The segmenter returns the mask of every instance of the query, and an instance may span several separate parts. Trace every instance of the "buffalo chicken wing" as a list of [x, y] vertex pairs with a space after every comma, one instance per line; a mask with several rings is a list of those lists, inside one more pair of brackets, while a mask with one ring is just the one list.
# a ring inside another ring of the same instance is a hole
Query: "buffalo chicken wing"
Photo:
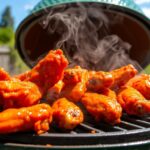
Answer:
[[111, 88], [117, 90], [122, 86], [124, 85], [132, 78], [137, 74], [137, 70], [135, 69], [133, 65], [129, 64], [131, 65], [124, 66], [118, 69], [114, 70], [110, 72], [112, 75], [114, 79], [114, 83], [112, 84]]
[[7, 80], [11, 80], [11, 77], [4, 69], [0, 67], [0, 81]]
[[126, 85], [129, 86], [133, 87], [134, 88], [140, 92], [146, 99], [150, 100], [150, 75], [145, 74], [141, 74], [141, 75], [135, 77], [128, 81]]
[[83, 118], [84, 120], [83, 114], [79, 107], [75, 105], [75, 104], [69, 101], [65, 98], [61, 98], [54, 102], [53, 106], [52, 104], [53, 114], [53, 118], [56, 124], [59, 128], [65, 129], [69, 129], [69, 130], [74, 128], [78, 125], [83, 122]]
[[108, 72], [98, 71], [99, 72], [93, 71], [89, 71], [89, 77], [87, 83], [87, 89], [91, 91], [95, 91], [96, 92], [104, 88], [108, 88], [113, 84], [114, 80], [112, 74]]
[[86, 87], [86, 83], [88, 79], [88, 71], [78, 66], [75, 66], [77, 67], [66, 69], [64, 72], [64, 76], [63, 80], [61, 80], [55, 84], [52, 88], [49, 89], [47, 94], [47, 98], [51, 104], [53, 102], [57, 99], [63, 97], [65, 97], [74, 102], [78, 102], [84, 94], [87, 88]]
[[16, 108], [30, 106], [39, 103], [40, 97], [41, 99], [41, 94], [38, 88], [34, 83], [30, 82], [20, 81], [15, 81], [12, 80], [8, 81], [0, 81], [0, 103], [2, 108], [3, 106], [3, 109], [10, 108]]
[[39, 88], [43, 96], [47, 91], [47, 90], [59, 81], [63, 76], [64, 70], [67, 66], [68, 65], [68, 61], [67, 60], [63, 54], [62, 50], [54, 50], [56, 51], [51, 50], [46, 56], [46, 57], [39, 61], [37, 65], [30, 71], [26, 71], [28, 72], [22, 74], [18, 76], [15, 77], [18, 78], [22, 81], [29, 81], [35, 83]]
[[144, 115], [150, 113], [150, 101], [146, 100], [142, 94], [138, 91], [132, 87], [127, 86], [123, 88], [122, 88], [118, 94], [117, 98], [119, 103], [120, 103], [123, 109], [127, 114], [132, 115], [139, 116]]
[[110, 124], [115, 124], [120, 123], [120, 119], [122, 114], [122, 109], [120, 105], [117, 101], [116, 99], [112, 99], [112, 98], [101, 94], [93, 93], [87, 92], [89, 93], [85, 93], [81, 101], [85, 107], [88, 112], [94, 117], [97, 122], [102, 121], [104, 121]]
[[40, 134], [49, 130], [49, 124], [51, 123], [52, 119], [52, 110], [50, 106], [46, 104], [39, 104], [29, 107], [16, 109], [14, 108], [7, 109], [0, 113], [0, 134], [15, 133], [13, 132], [24, 131], [29, 131], [33, 130], [38, 134]]

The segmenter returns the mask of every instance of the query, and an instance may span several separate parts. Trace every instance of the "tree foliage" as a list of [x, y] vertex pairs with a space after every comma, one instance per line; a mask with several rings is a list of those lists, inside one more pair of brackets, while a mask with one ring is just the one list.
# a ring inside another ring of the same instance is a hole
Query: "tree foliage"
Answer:
[[9, 6], [7, 6], [2, 14], [0, 23], [0, 27], [9, 27], [13, 28], [14, 24], [14, 20], [11, 13], [11, 7]]
[[0, 45], [7, 44], [9, 44], [14, 37], [14, 32], [12, 28], [10, 27], [4, 27], [6, 28], [2, 27], [4, 28], [0, 28]]
[[14, 24], [14, 20], [11, 14], [11, 9], [9, 6], [7, 7], [6, 8], [2, 14], [0, 22], [0, 46], [3, 45], [5, 45], [9, 47], [10, 49], [10, 69], [11, 67], [10, 72], [11, 74], [15, 74], [20, 73], [28, 69], [28, 67], [24, 64], [19, 55], [17, 49], [16, 51], [14, 44], [15, 46], [15, 33], [13, 27]]

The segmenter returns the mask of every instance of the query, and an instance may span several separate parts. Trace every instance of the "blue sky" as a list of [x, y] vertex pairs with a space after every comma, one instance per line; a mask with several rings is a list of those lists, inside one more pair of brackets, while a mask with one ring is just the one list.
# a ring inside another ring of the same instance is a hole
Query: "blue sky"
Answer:
[[[24, 19], [26, 15], [27, 16], [29, 12], [35, 5], [36, 4], [40, 1], [38, 0], [0, 0], [0, 14], [2, 13], [5, 7], [9, 5], [10, 6], [12, 7], [12, 14], [15, 20], [15, 27], [17, 27], [19, 23], [23, 20], [23, 17]], [[136, 3], [140, 5], [144, 12], [149, 18], [150, 16], [150, 0], [135, 0]]]
[[38, 0], [0, 0], [0, 14], [2, 13], [6, 6], [9, 6], [7, 5], [11, 6], [12, 12], [13, 18], [14, 16], [15, 23], [15, 27], [19, 26], [18, 25], [25, 17], [26, 16], [28, 15], [30, 10], [40, 1]]

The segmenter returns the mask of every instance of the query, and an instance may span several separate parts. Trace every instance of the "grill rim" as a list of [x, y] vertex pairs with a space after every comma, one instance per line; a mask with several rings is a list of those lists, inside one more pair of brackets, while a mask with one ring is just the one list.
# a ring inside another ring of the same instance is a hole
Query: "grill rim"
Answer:
[[[47, 135], [45, 134], [39, 136], [42, 137], [48, 137], [50, 136], [52, 138], [80, 138], [82, 139], [83, 137], [86, 138], [90, 137], [91, 138], [109, 137], [114, 138], [117, 136], [126, 136], [124, 137], [131, 136], [136, 136], [139, 138], [138, 135], [142, 134], [149, 135], [149, 139], [140, 141], [141, 140], [136, 141], [138, 142], [133, 141], [124, 143], [114, 144], [109, 144], [83, 145], [59, 145], [55, 145], [51, 147], [49, 147], [42, 145], [29, 144], [11, 143], [6, 143], [2, 144], [4, 146], [10, 146], [14, 147], [18, 146], [20, 148], [24, 147], [29, 148], [35, 148], [54, 149], [78, 149], [80, 148], [85, 149], [98, 148], [96, 149], [103, 148], [120, 148], [128, 146], [133, 146], [135, 147], [141, 145], [149, 145], [150, 148], [150, 127], [148, 128], [140, 129], [128, 130], [127, 128], [127, 131], [104, 132], [92, 134], [90, 133], [79, 133], [75, 134], [65, 133], [51, 133]], [[16, 35], [16, 41], [18, 42], [16, 46], [19, 51], [20, 54], [23, 59], [28, 66], [33, 67], [28, 60], [24, 55], [21, 50], [21, 47], [19, 41], [19, 35], [24, 29], [27, 24], [32, 21], [36, 19], [40, 16], [42, 15], [42, 11], [40, 11], [36, 13], [32, 17], [31, 15], [26, 18], [26, 19], [22, 21], [22, 23], [17, 30]], [[121, 13], [125, 12], [132, 17], [133, 17], [145, 24], [145, 27], [150, 30], [150, 23], [145, 18], [141, 18], [144, 16], [136, 11], [136, 14], [131, 11], [130, 9], [126, 8], [121, 8], [121, 9], [114, 5], [111, 9], [112, 10], [117, 12], [118, 10]], [[146, 66], [147, 63], [146, 58], [142, 65], [145, 66]], [[6, 137], [8, 136], [2, 135], [2, 137]], [[0, 147], [1, 147], [1, 143], [0, 142]], [[0, 134], [0, 138], [1, 140], [1, 136]], [[148, 57], [150, 54], [149, 52]], [[34, 138], [34, 133], [33, 136]], [[24, 21], [24, 25], [23, 23]]]
[[66, 149], [72, 149], [74, 150], [83, 148], [81, 149], [93, 149], [91, 148], [97, 149], [101, 148], [101, 150], [104, 149], [109, 148], [113, 149], [114, 148], [124, 148], [131, 147], [132, 150], [135, 150], [132, 148], [136, 148], [138, 147], [139, 149], [139, 146], [144, 147], [142, 146], [146, 146], [150, 147], [150, 139], [148, 139], [148, 140], [128, 143], [122, 144], [116, 144], [106, 145], [106, 144], [104, 145], [100, 144], [94, 145], [84, 145], [80, 146], [82, 145], [75, 146], [77, 145], [69, 146], [57, 146], [53, 145], [55, 146], [52, 145], [52, 147], [49, 147], [44, 145], [40, 145], [26, 144], [11, 143], [7, 143], [1, 144], [0, 142], [0, 148], [1, 146], [4, 147], [12, 147], [17, 148], [15, 147], [22, 148], [29, 148], [34, 149], [32, 148], [45, 149], [59, 149], [61, 150], [65, 148]]
[[[128, 131], [122, 131], [101, 133], [94, 133], [96, 134], [86, 133], [73, 134], [67, 133], [46, 133], [41, 135], [37, 135], [30, 133], [19, 133], [4, 135], [0, 135], [0, 142], [5, 144], [9, 142], [10, 143], [15, 143], [18, 145], [22, 144], [25, 145], [29, 145], [36, 146], [38, 142], [41, 145], [45, 145], [49, 143], [50, 143], [55, 146], [52, 146], [58, 148], [64, 147], [71, 148], [76, 146], [78, 148], [87, 147], [87, 146], [92, 148], [97, 147], [101, 148], [105, 147], [120, 146], [136, 144], [149, 143], [150, 145], [150, 128], [146, 128], [144, 129], [136, 129]], [[79, 140], [82, 139], [82, 141]], [[71, 144], [66, 144], [69, 143]], [[86, 144], [88, 143], [89, 145]], [[115, 141], [114, 139], [115, 137]]]

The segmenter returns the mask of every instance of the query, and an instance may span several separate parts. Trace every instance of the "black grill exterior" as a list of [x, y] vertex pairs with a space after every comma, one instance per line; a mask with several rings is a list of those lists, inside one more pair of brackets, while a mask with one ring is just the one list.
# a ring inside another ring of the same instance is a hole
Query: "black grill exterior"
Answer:
[[148, 116], [143, 117], [139, 118], [135, 117], [131, 117], [125, 114], [123, 114], [122, 120], [120, 124], [116, 126], [112, 126], [104, 123], [95, 124], [93, 121], [87, 122], [81, 124], [76, 128], [72, 131], [62, 131], [58, 129], [54, 126], [52, 124], [50, 131], [44, 134], [40, 135], [34, 135], [36, 134], [30, 132], [28, 133], [21, 133], [5, 135], [0, 135], [0, 142], [1, 142], [3, 146], [9, 147], [18, 146], [18, 147], [23, 146], [21, 147], [40, 148], [59, 149], [66, 148], [70, 149], [83, 148], [96, 148], [107, 149], [115, 147], [115, 148], [126, 147], [131, 147], [133, 150], [133, 146], [137, 146], [139, 149], [144, 143], [144, 148], [146, 145], [149, 149], [150, 147], [150, 117]]

